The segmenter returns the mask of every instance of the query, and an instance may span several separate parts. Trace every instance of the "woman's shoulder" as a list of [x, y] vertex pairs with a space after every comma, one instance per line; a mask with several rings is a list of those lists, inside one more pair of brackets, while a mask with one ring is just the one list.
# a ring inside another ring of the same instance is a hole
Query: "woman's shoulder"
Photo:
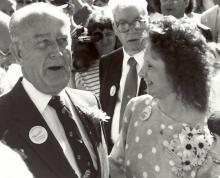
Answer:
[[153, 99], [153, 97], [147, 94], [139, 96], [138, 96], [131, 99], [129, 102], [130, 105], [139, 105], [137, 106], [142, 105], [145, 104], [143, 105], [147, 105], [151, 104], [151, 103]]
[[145, 116], [147, 111], [147, 113], [151, 112], [152, 105], [151, 104], [153, 100], [153, 97], [149, 95], [145, 94], [146, 95], [142, 95], [137, 97], [132, 98], [129, 102], [126, 109], [125, 114], [125, 118], [128, 120], [127, 118], [130, 118], [132, 115], [132, 118], [136, 120], [137, 119], [140, 117], [142, 117], [142, 114], [145, 114]]

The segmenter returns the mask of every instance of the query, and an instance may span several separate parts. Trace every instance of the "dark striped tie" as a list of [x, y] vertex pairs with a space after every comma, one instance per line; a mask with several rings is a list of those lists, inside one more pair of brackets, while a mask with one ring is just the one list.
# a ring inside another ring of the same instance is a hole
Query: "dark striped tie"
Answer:
[[137, 71], [136, 67], [137, 63], [134, 57], [130, 57], [128, 61], [128, 65], [130, 66], [129, 72], [128, 72], [125, 84], [124, 91], [122, 99], [120, 114], [120, 120], [119, 129], [121, 129], [122, 117], [123, 119], [124, 112], [127, 104], [130, 99], [136, 96], [137, 92], [137, 84], [138, 80]]
[[92, 177], [90, 178], [96, 177], [96, 172], [93, 166], [92, 160], [87, 148], [84, 143], [78, 128], [76, 124], [68, 107], [67, 108], [61, 100], [60, 101], [60, 96], [53, 96], [49, 103], [49, 105], [55, 109], [58, 117], [64, 129], [66, 136], [71, 147], [73, 151], [79, 168], [82, 174], [82, 175], [89, 171], [91, 175], [87, 178]]

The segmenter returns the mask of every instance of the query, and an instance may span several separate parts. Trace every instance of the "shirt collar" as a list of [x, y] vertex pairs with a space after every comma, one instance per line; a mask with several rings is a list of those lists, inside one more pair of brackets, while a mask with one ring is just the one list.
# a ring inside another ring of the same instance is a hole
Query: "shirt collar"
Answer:
[[27, 79], [23, 78], [22, 83], [25, 90], [37, 108], [41, 114], [43, 113], [49, 102], [52, 97], [52, 96], [41, 92], [34, 87], [32, 83], [30, 83]]
[[123, 61], [123, 66], [127, 64], [130, 57], [134, 57], [137, 63], [139, 69], [143, 66], [144, 62], [144, 50], [140, 51], [141, 52], [134, 54], [136, 55], [130, 56], [124, 49], [123, 47], [124, 60]]

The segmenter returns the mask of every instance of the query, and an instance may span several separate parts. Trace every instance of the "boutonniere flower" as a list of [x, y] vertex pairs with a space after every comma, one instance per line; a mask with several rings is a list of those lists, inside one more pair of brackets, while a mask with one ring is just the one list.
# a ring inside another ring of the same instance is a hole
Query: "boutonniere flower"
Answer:
[[110, 117], [104, 112], [96, 106], [92, 107], [77, 107], [77, 108], [79, 112], [84, 114], [89, 118], [96, 122], [97, 123], [101, 121], [102, 122], [107, 122]]
[[211, 147], [213, 140], [210, 134], [206, 131], [205, 132], [205, 128], [193, 128], [189, 126], [185, 125], [179, 134], [175, 134], [172, 138], [167, 147], [169, 151], [173, 156], [174, 154], [178, 161], [175, 164], [172, 168], [173, 173], [178, 177], [185, 177], [188, 171], [189, 172], [193, 172], [195, 173], [198, 168], [202, 166], [206, 159], [208, 154], [208, 152], [211, 148]]

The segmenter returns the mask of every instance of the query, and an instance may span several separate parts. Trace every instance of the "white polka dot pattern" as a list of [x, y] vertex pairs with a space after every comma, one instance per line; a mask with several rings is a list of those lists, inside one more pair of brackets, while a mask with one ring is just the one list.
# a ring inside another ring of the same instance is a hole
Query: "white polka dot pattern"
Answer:
[[134, 127], [137, 127], [138, 126], [138, 122], [137, 120], [134, 124]]
[[[123, 134], [127, 136], [120, 140], [120, 147], [114, 146], [116, 147], [116, 152], [118, 148], [119, 157], [123, 158], [115, 161], [121, 162], [123, 169], [126, 173], [126, 177], [131, 178], [176, 178], [175, 172], [176, 170], [176, 157], [168, 152], [166, 148], [169, 144], [170, 139], [174, 136], [177, 137], [182, 128], [182, 122], [177, 122], [171, 118], [169, 118], [162, 113], [158, 108], [157, 104], [157, 100], [151, 101], [141, 100], [141, 105], [135, 101], [130, 103], [130, 110], [132, 107], [132, 112], [127, 112], [125, 115], [123, 124], [127, 123], [124, 128], [126, 129]], [[191, 176], [191, 178], [195, 178], [193, 172], [189, 172], [189, 176]], [[187, 113], [184, 113], [184, 117], [189, 116]], [[124, 143], [124, 148], [121, 147]], [[149, 118], [145, 118], [149, 115]]]
[[152, 134], [152, 130], [150, 129], [148, 129], [147, 132], [148, 135], [151, 135]]
[[138, 155], [138, 159], [142, 159], [143, 157], [143, 156], [140, 152]]
[[147, 172], [143, 172], [143, 178], [148, 178], [148, 173]]
[[140, 141], [140, 137], [137, 136], [135, 139], [135, 142], [138, 143]]
[[169, 163], [170, 166], [174, 166], [175, 164], [176, 163], [172, 160], [170, 160]]
[[160, 124], [162, 125], [160, 126], [162, 130], [164, 130], [166, 126], [164, 124]]
[[152, 147], [152, 153], [155, 154], [156, 154], [157, 151], [155, 147]]
[[130, 160], [127, 160], [126, 165], [129, 166], [130, 166]]
[[128, 144], [126, 144], [125, 147], [126, 151], [128, 148]]
[[157, 165], [155, 165], [154, 170], [155, 168], [155, 172], [160, 172], [160, 167]]

